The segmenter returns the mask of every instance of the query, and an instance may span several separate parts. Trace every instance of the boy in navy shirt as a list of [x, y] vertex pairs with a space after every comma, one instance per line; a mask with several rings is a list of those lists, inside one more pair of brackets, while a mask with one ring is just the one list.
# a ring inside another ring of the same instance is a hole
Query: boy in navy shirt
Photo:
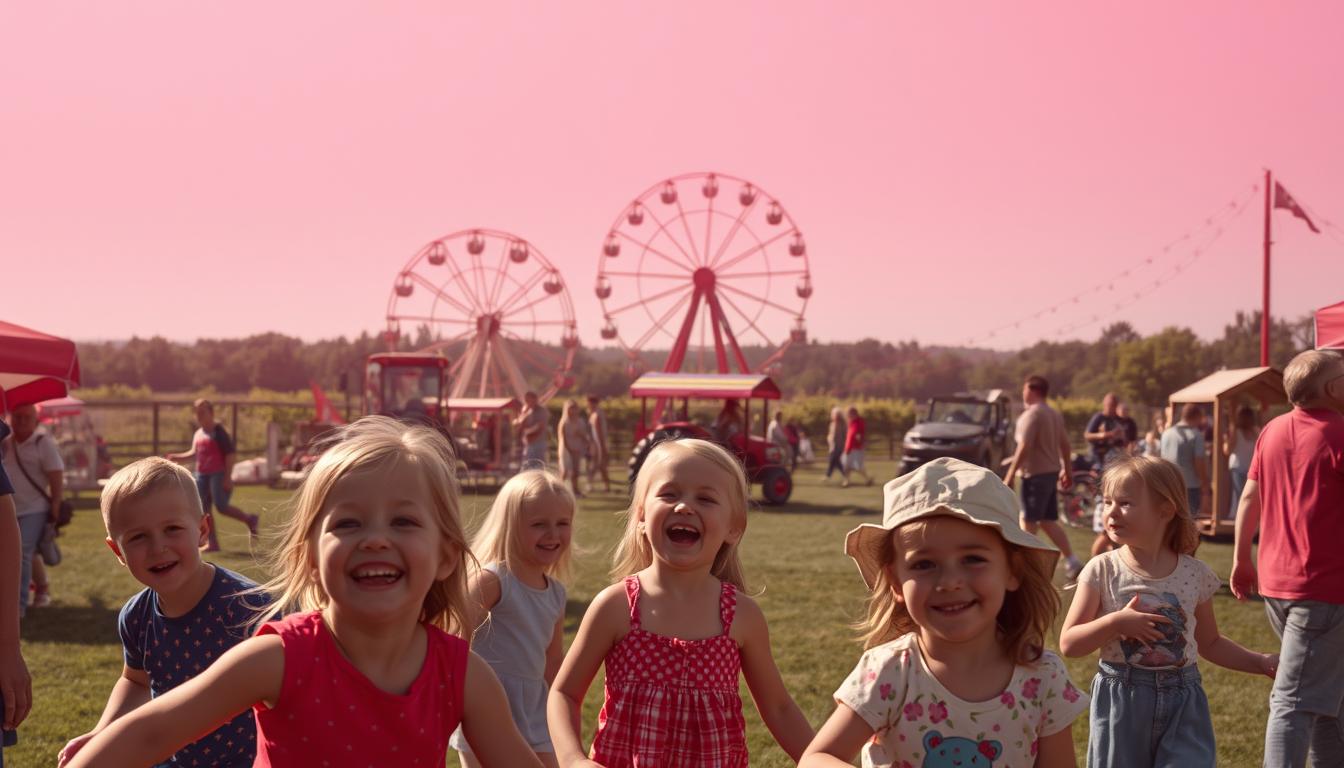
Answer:
[[[140, 460], [118, 471], [109, 481], [100, 498], [107, 535], [106, 542], [121, 563], [146, 587], [125, 604], [118, 619], [124, 654], [124, 669], [94, 730], [70, 741], [59, 756], [64, 766], [92, 736], [119, 717], [204, 671], [215, 659], [248, 636], [247, 629], [266, 596], [257, 593], [239, 594], [257, 586], [245, 577], [201, 560], [200, 548], [208, 542], [209, 527], [192, 474], [172, 462], [157, 457]], [[163, 766], [212, 766], [244, 768], [252, 765], [255, 755], [255, 722], [250, 710], [174, 754]]]

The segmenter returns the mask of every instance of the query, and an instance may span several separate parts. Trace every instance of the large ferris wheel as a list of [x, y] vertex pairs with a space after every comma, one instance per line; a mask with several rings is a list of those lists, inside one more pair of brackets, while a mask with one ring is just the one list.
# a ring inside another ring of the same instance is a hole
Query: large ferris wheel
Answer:
[[532, 243], [508, 232], [487, 229], [470, 229], [440, 237], [420, 248], [397, 274], [387, 306], [388, 338], [397, 339], [406, 326], [428, 326], [434, 342], [423, 351], [441, 350], [450, 358], [450, 397], [517, 397], [520, 401], [528, 390], [537, 392], [544, 401], [567, 384], [579, 342], [571, 299], [561, 274]]
[[[801, 231], [779, 201], [748, 180], [711, 172], [676, 176], [655, 184], [624, 207], [609, 230], [603, 245], [595, 291], [603, 307], [602, 339], [618, 341], [626, 353], [632, 373], [650, 368], [649, 350], [670, 343], [671, 349], [662, 368], [666, 371], [729, 372], [734, 368], [743, 373], [768, 369], [792, 343], [806, 341], [804, 314], [812, 289], [806, 243]], [[751, 366], [742, 347], [761, 346], [767, 351], [763, 360]]]

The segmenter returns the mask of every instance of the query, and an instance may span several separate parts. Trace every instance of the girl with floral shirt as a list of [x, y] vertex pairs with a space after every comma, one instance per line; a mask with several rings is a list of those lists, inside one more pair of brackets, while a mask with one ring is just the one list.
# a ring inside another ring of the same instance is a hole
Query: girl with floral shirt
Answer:
[[1044, 639], [1059, 605], [1051, 580], [1059, 552], [1018, 527], [1016, 496], [990, 471], [946, 457], [885, 485], [883, 526], [864, 524], [849, 533], [845, 546], [872, 592], [863, 629], [866, 653], [835, 695], [837, 708], [805, 752], [799, 768], [846, 766], [861, 750], [863, 766], [997, 768], [1031, 766], [1054, 768], [1075, 766], [1071, 724], [1088, 707], [1088, 697], [1072, 684], [1058, 655], [1043, 649]]

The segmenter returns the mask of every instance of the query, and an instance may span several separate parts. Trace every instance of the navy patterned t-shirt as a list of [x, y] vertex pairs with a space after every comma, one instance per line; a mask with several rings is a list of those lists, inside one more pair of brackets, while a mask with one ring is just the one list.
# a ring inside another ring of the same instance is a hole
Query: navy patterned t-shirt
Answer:
[[[264, 603], [264, 594], [237, 594], [257, 586], [247, 578], [216, 565], [214, 579], [208, 591], [190, 611], [179, 617], [168, 617], [160, 613], [157, 594], [147, 588], [131, 598], [122, 609], [118, 621], [126, 667], [147, 672], [152, 696], [157, 697], [201, 673], [217, 658], [249, 636], [248, 626], [255, 615], [254, 609]], [[180, 750], [162, 766], [218, 766], [222, 768], [247, 768], [253, 765], [256, 750], [254, 716], [248, 709], [226, 724]]]

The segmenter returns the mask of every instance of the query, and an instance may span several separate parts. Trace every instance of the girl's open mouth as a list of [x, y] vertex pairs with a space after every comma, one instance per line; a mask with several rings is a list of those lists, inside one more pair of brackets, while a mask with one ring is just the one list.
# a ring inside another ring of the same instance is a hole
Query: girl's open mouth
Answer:
[[381, 586], [393, 584], [402, 578], [403, 572], [398, 569], [386, 566], [360, 567], [353, 572], [352, 576], [357, 583], [373, 586]]
[[932, 606], [932, 610], [945, 615], [953, 615], [958, 614], [973, 607], [978, 602], [973, 600], [963, 602]]
[[693, 544], [699, 541], [701, 537], [700, 532], [688, 526], [680, 525], [674, 525], [667, 529], [667, 538], [674, 543], [681, 544]]

